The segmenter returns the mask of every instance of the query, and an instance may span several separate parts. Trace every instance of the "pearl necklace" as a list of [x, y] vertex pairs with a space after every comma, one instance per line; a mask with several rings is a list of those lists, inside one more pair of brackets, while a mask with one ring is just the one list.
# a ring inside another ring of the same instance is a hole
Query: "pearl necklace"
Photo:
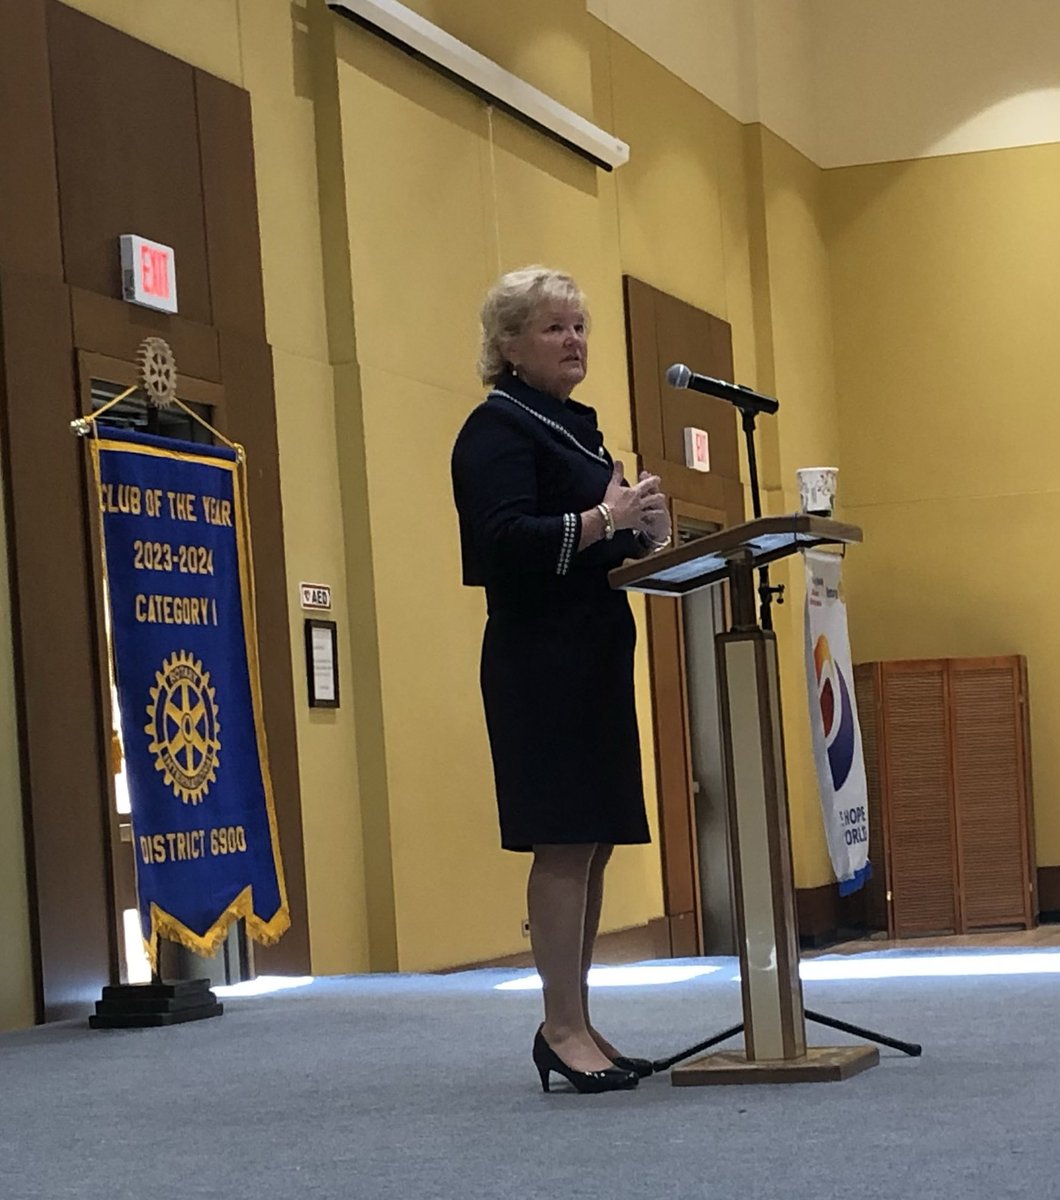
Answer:
[[607, 466], [602, 445], [595, 454], [580, 443], [576, 437], [560, 424], [541, 414], [503, 390], [496, 388], [491, 391], [490, 396], [498, 396], [508, 400], [547, 426], [561, 434], [583, 453], [593, 461], [601, 465]]

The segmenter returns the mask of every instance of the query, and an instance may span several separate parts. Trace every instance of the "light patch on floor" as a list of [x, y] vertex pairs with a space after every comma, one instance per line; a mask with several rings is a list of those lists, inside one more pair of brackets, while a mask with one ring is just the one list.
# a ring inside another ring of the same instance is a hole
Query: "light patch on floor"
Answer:
[[[595, 967], [590, 970], [588, 982], [591, 987], [617, 987], [650, 986], [683, 982], [720, 971], [722, 968], [716, 965], [700, 965], [696, 966], [682, 965], [631, 965], [627, 966]], [[540, 977], [536, 973], [496, 985], [496, 990], [516, 991], [523, 990], [539, 990], [542, 986]]]
[[[1001, 976], [1060, 975], [1060, 951], [1015, 951], [958, 953], [948, 952], [915, 951], [907, 954], [894, 953], [847, 955], [806, 959], [800, 963], [800, 978], [810, 982], [871, 980], [893, 978], [928, 978]], [[721, 963], [639, 964], [592, 968], [588, 982], [594, 987], [635, 987], [680, 983], [710, 975], [717, 976], [712, 982], [739, 982], [738, 959], [729, 959]], [[541, 990], [541, 978], [533, 972], [495, 985], [495, 990], [510, 991]]]
[[211, 989], [217, 997], [226, 998], [260, 996], [291, 989], [304, 987], [314, 982], [314, 977], [285, 977], [261, 976], [255, 979], [247, 980], [231, 985], [215, 986]]
[[810, 981], [855, 980], [920, 977], [924, 978], [1060, 974], [1060, 954], [1052, 952], [1003, 953], [890, 955], [886, 957], [853, 956], [803, 961], [800, 965], [801, 979]]

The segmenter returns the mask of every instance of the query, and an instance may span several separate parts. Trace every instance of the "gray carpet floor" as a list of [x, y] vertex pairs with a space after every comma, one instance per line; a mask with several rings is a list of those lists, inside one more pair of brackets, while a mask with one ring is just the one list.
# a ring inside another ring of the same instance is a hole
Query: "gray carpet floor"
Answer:
[[[480, 971], [444, 976], [380, 976], [322, 980], [277, 995], [227, 1000], [224, 1018], [164, 1030], [91, 1033], [84, 1024], [66, 1023], [0, 1036], [0, 1196], [5, 1200], [177, 1200], [178, 1196], [262, 1200], [551, 1197], [961, 1198], [1060, 1195], [1060, 951], [1034, 952], [1048, 974], [975, 974], [944, 977], [806, 981], [807, 1007], [925, 1044], [919, 1061], [884, 1049], [880, 1066], [844, 1083], [675, 1089], [664, 1075], [645, 1080], [635, 1092], [597, 1096], [541, 1091], [528, 1054], [541, 1000], [534, 991], [497, 991], [496, 985], [526, 972]], [[741, 1019], [733, 960], [708, 960], [720, 970], [682, 983], [598, 988], [593, 1001], [597, 1024], [627, 1051], [661, 1058]], [[810, 1041], [828, 1045], [853, 1039], [810, 1025]], [[903, 960], [944, 960], [945, 953], [903, 952]], [[1024, 951], [1009, 951], [1014, 969], [1031, 962]], [[887, 952], [843, 961], [888, 960]]]

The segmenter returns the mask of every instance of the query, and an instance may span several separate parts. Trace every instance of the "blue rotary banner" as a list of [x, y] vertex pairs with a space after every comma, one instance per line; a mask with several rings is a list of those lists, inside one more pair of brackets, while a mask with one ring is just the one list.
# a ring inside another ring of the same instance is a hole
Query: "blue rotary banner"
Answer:
[[243, 472], [235, 451], [101, 428], [89, 441], [98, 483], [112, 654], [130, 799], [142, 931], [153, 964], [160, 935], [202, 954], [214, 954], [234, 919], [245, 917], [249, 935], [264, 943], [276, 942], [290, 923], [264, 735]]

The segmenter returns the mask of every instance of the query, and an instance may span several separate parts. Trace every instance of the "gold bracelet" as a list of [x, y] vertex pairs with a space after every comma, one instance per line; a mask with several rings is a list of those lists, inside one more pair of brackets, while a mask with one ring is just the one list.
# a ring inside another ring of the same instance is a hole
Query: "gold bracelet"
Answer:
[[604, 538], [609, 541], [613, 539], [616, 531], [613, 515], [609, 506], [602, 502], [596, 505], [596, 509], [600, 514], [604, 522]]

